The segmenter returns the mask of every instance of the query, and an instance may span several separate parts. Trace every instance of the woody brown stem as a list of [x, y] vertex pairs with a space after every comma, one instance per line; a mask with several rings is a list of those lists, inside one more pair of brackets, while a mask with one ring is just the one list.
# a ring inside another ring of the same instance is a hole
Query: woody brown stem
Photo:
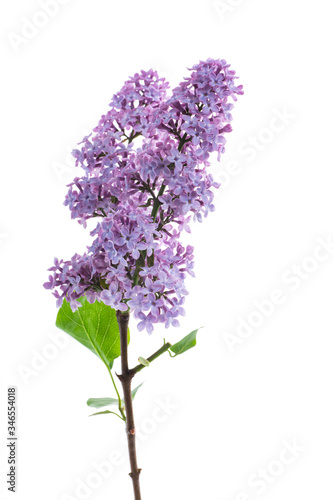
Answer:
[[117, 311], [117, 317], [120, 333], [121, 355], [121, 367], [122, 373], [118, 376], [122, 384], [126, 416], [126, 430], [130, 463], [131, 471], [129, 474], [132, 480], [135, 500], [141, 500], [141, 496], [139, 480], [141, 469], [138, 469], [136, 451], [136, 442], [134, 416], [133, 409], [131, 389], [131, 383], [134, 373], [129, 370], [128, 363], [128, 341], [127, 341], [129, 317], [129, 313], [122, 313], [121, 311]]

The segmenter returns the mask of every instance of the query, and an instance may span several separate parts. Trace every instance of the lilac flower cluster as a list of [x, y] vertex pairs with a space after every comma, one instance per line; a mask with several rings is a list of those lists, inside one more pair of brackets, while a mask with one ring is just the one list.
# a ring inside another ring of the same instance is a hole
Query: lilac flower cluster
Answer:
[[[190, 232], [190, 219], [201, 221], [213, 209], [213, 189], [219, 186], [208, 171], [210, 153], [217, 152], [219, 157], [224, 152], [225, 134], [231, 131], [231, 110], [233, 106], [230, 100], [243, 93], [242, 86], [235, 86], [235, 74], [223, 60], [209, 59], [194, 66], [191, 74], [167, 97], [168, 84], [152, 70], [135, 74], [113, 98], [108, 113], [102, 116], [98, 125], [90, 136], [84, 138], [79, 149], [73, 151], [77, 166], [83, 167], [84, 175], [75, 178], [69, 187], [65, 202], [74, 217], [86, 228], [88, 219], [98, 218], [98, 223], [90, 233], [94, 239], [83, 256], [75, 254], [70, 261], [55, 261], [49, 280], [44, 286], [53, 290], [59, 307], [65, 297], [70, 302], [73, 312], [81, 304], [76, 300], [84, 294], [92, 304], [97, 299], [119, 311], [130, 309], [139, 320], [138, 327], [152, 333], [155, 322], [178, 327], [178, 317], [185, 314], [183, 306], [187, 292], [183, 282], [187, 274], [193, 275], [193, 246], [183, 247], [178, 240], [182, 231]], [[134, 149], [134, 140], [139, 137], [141, 142]]]

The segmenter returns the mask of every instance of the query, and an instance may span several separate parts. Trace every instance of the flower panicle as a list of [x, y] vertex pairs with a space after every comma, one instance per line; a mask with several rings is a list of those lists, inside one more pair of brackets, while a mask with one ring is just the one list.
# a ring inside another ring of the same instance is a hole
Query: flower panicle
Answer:
[[226, 134], [231, 132], [233, 102], [243, 93], [242, 85], [235, 85], [236, 74], [223, 59], [208, 59], [193, 66], [189, 75], [168, 95], [169, 84], [153, 70], [141, 71], [128, 79], [121, 90], [112, 97], [109, 111], [102, 117], [92, 133], [81, 141], [81, 148], [73, 151], [77, 166], [82, 168], [84, 173], [70, 184], [64, 203], [71, 210], [71, 216], [86, 228], [88, 219], [98, 218], [97, 223], [90, 234], [94, 239], [83, 256], [76, 255], [69, 261], [56, 260], [45, 288], [53, 290], [58, 307], [66, 297], [74, 311], [80, 306], [78, 298], [85, 295], [90, 302], [102, 301], [117, 310], [131, 309], [138, 320], [138, 330], [146, 329], [151, 334], [156, 323], [164, 323], [166, 327], [179, 325], [178, 317], [185, 314], [183, 306], [187, 293], [184, 282], [188, 274], [193, 275], [193, 246], [183, 247], [179, 241], [182, 231], [190, 232], [190, 220], [202, 221], [213, 209], [214, 190], [220, 186], [208, 171], [210, 154], [217, 153], [218, 160], [225, 150]]

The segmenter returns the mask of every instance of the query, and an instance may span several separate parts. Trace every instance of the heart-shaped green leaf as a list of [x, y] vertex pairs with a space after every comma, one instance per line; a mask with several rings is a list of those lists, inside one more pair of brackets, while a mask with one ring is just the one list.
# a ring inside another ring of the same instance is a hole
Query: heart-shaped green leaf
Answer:
[[[98, 356], [104, 362], [108, 369], [112, 368], [113, 360], [120, 356], [120, 337], [118, 324], [115, 310], [101, 302], [96, 301], [91, 305], [84, 296], [78, 299], [82, 305], [73, 313], [69, 303], [64, 299], [63, 303], [57, 314], [56, 326], [70, 335]], [[129, 340], [129, 331], [128, 333], [128, 342]]]
[[169, 349], [176, 355], [174, 356], [181, 354], [185, 352], [196, 345], [196, 336], [199, 329], [196, 329], [186, 336], [181, 340], [177, 343], [172, 345]]

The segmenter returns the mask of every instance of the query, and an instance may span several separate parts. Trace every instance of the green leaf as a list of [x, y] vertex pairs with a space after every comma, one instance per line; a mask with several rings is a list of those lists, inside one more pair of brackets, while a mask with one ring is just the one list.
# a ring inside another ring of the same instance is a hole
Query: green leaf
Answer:
[[[118, 405], [119, 403], [118, 399], [111, 398], [105, 397], [107, 398], [92, 398], [88, 399], [87, 404], [90, 407], [99, 408], [111, 405]], [[139, 389], [143, 384], [144, 383], [140, 383], [136, 388], [132, 390], [132, 400], [134, 400], [136, 394]], [[124, 404], [124, 400], [121, 400], [122, 404]], [[106, 412], [101, 412], [104, 413]]]
[[136, 394], [139, 389], [143, 384], [142, 382], [141, 384], [139, 384], [136, 388], [132, 390], [132, 400], [134, 400]]
[[[64, 299], [63, 303], [57, 314], [56, 326], [67, 333], [93, 352], [104, 362], [108, 369], [111, 369], [114, 359], [120, 356], [120, 338], [119, 329], [116, 316], [116, 311], [102, 302], [96, 301], [91, 305], [84, 296], [78, 299], [82, 305], [77, 311], [73, 313], [69, 303]], [[129, 341], [129, 331], [128, 333], [128, 343]]]
[[177, 343], [171, 346], [170, 349], [175, 355], [175, 356], [181, 354], [185, 352], [196, 345], [196, 337], [197, 333], [200, 328], [198, 329], [193, 331]]
[[124, 419], [118, 414], [114, 412], [108, 410], [104, 410], [106, 411], [98, 412], [90, 415], [88, 416], [93, 416], [105, 414], [113, 414], [117, 416], [122, 420]]
[[87, 404], [88, 406], [96, 408], [100, 408], [105, 406], [114, 405], [118, 405], [118, 399], [111, 398], [105, 397], [107, 398], [92, 398], [88, 399]]
[[144, 366], [148, 367], [150, 364], [148, 360], [142, 357], [139, 357], [138, 359], [139, 363], [143, 365]]

